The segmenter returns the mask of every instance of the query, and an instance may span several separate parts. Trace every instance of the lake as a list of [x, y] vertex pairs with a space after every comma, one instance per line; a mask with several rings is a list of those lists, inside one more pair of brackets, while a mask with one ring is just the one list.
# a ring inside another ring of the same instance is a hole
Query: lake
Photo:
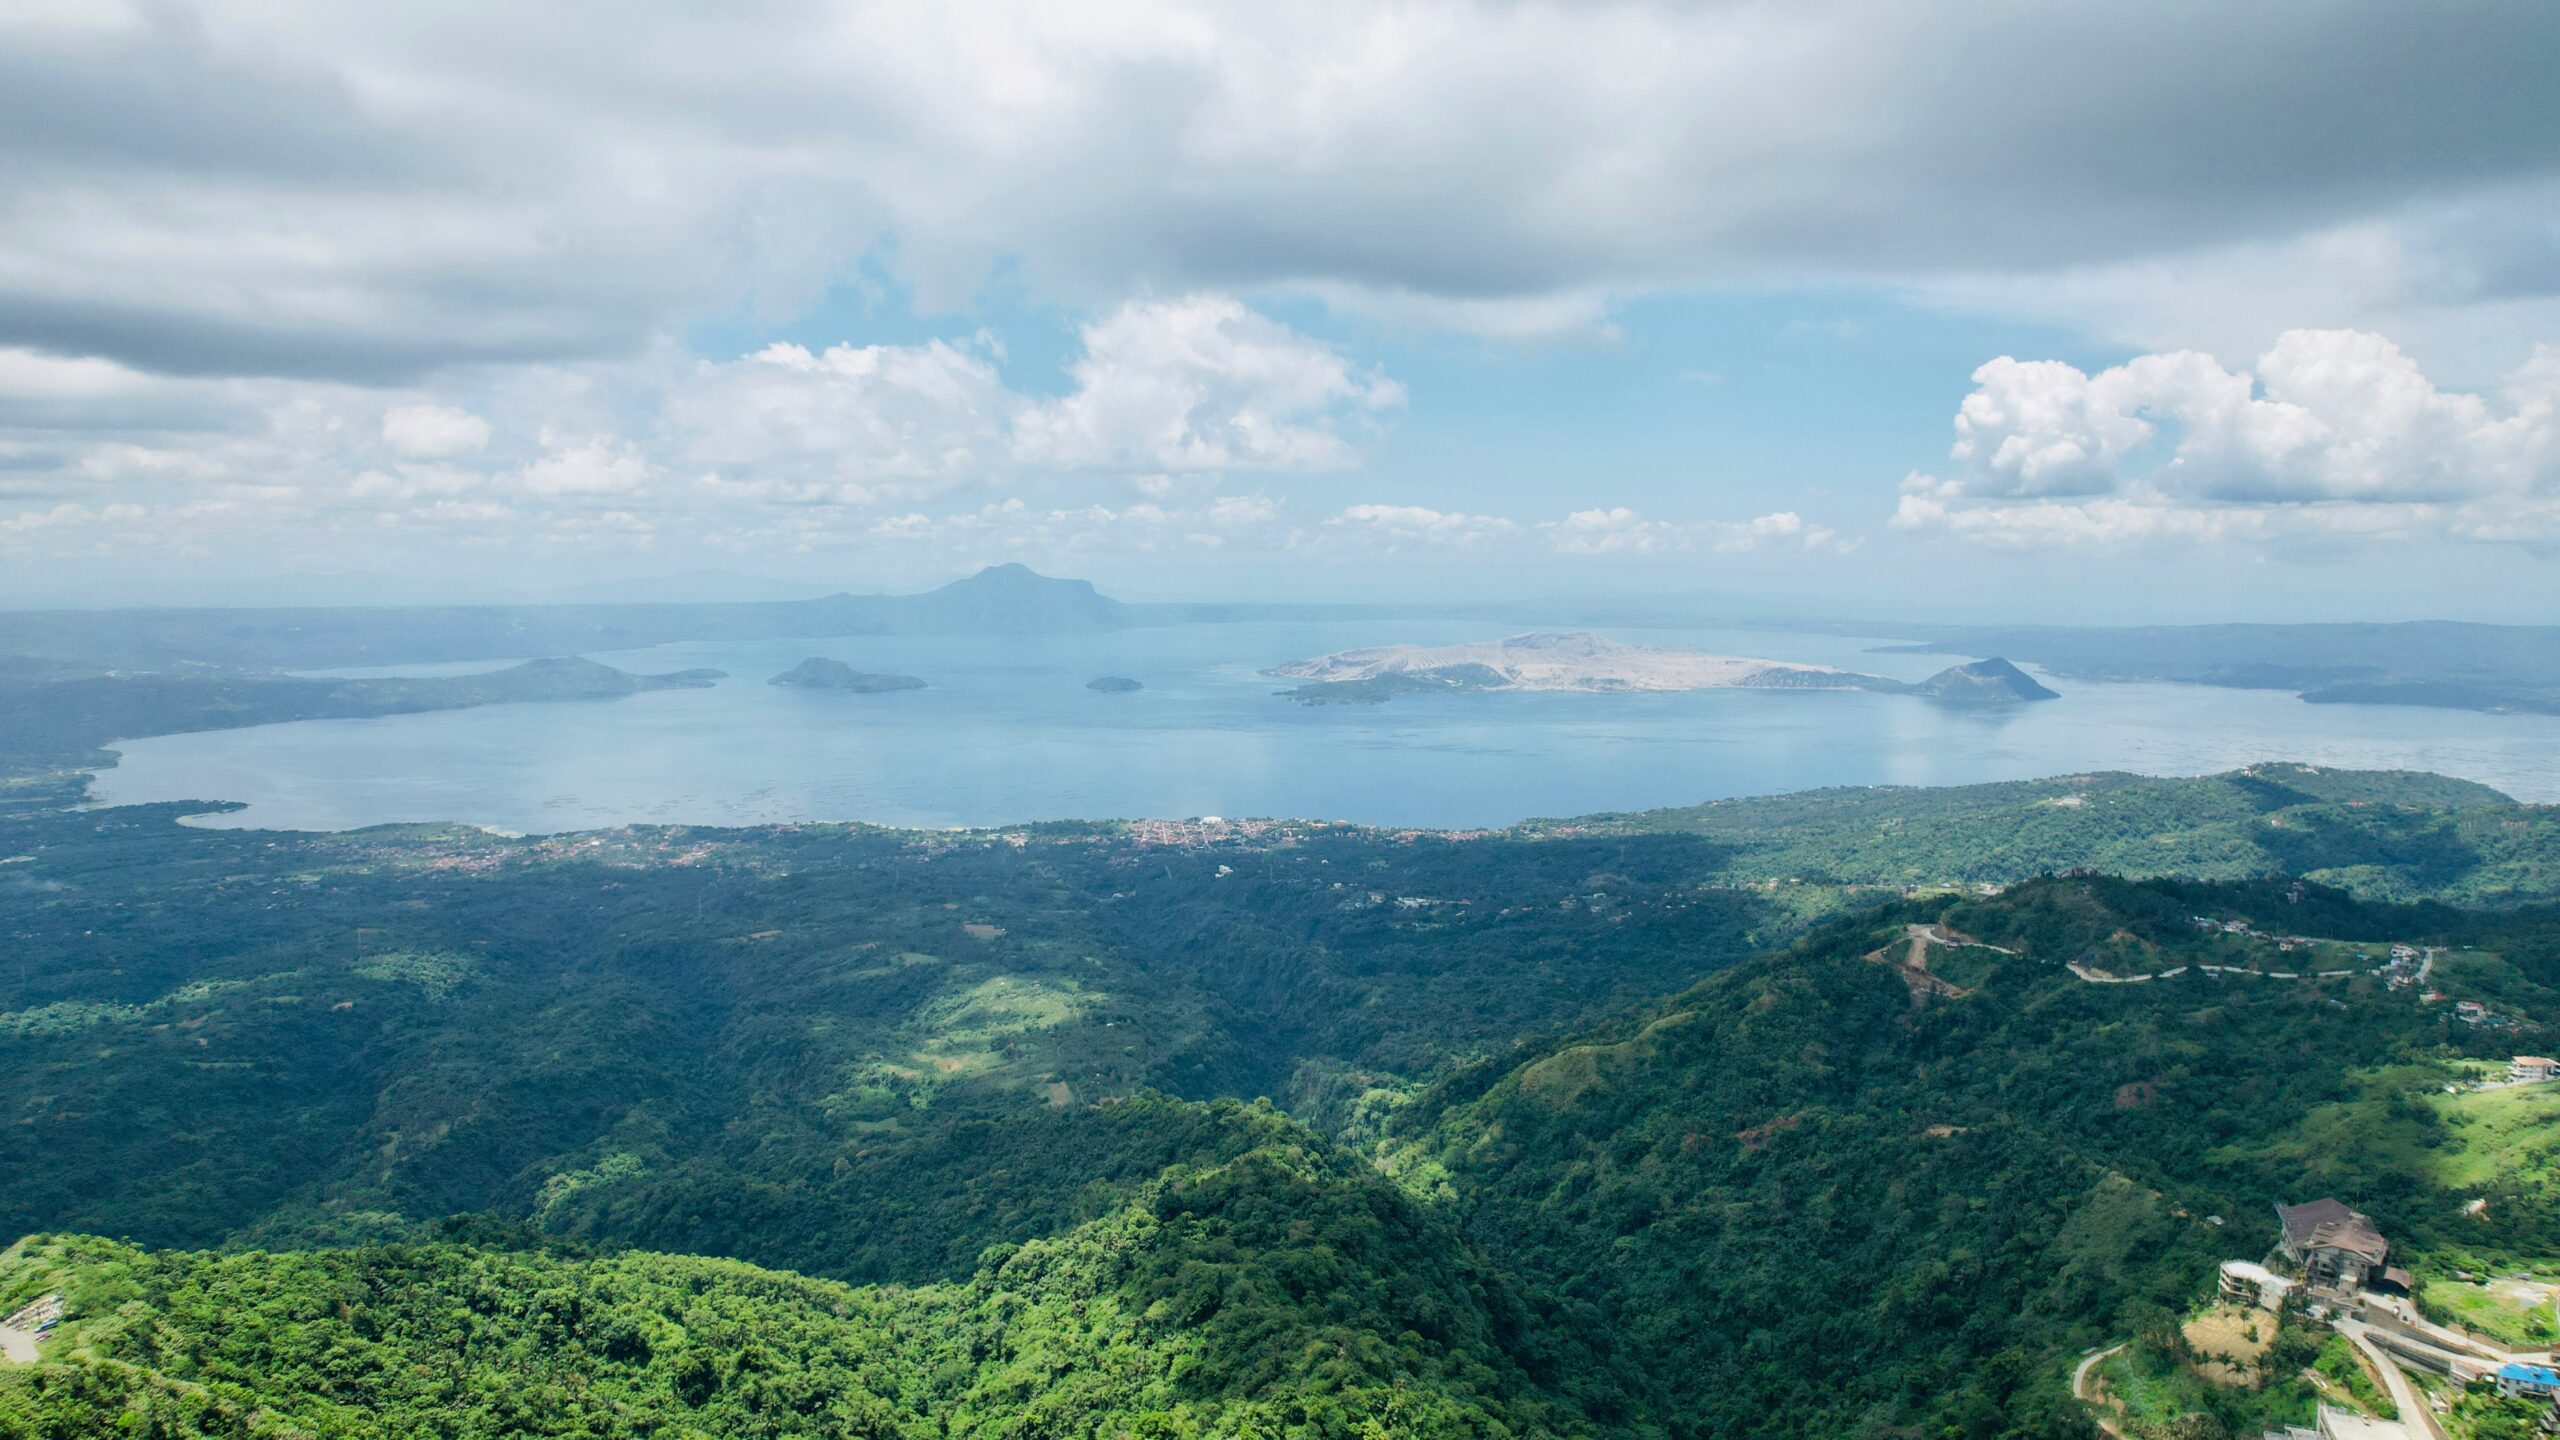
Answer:
[[[1355, 646], [1498, 639], [1519, 626], [1382, 621], [1177, 626], [1064, 637], [912, 636], [672, 645], [595, 656], [630, 671], [720, 668], [730, 677], [714, 687], [584, 703], [510, 705], [363, 720], [314, 721], [119, 742], [122, 762], [96, 779], [101, 803], [231, 799], [248, 808], [201, 822], [230, 827], [339, 830], [395, 822], [460, 821], [531, 834], [623, 824], [857, 820], [904, 826], [983, 826], [1062, 818], [1290, 816], [1430, 827], [1467, 827], [1837, 785], [1941, 785], [2108, 769], [2196, 775], [2272, 758], [2343, 767], [2425, 769], [2482, 781], [2528, 801], [2560, 801], [2560, 718], [2369, 706], [2310, 706], [2279, 692], [2045, 679], [2063, 698], [1995, 713], [1946, 709], [1916, 698], [1848, 692], [1710, 691], [1668, 695], [1472, 694], [1402, 697], [1382, 705], [1305, 706], [1276, 696], [1263, 667]], [[1866, 653], [1880, 641], [1814, 634], [1619, 629], [1614, 637], [1923, 678], [1952, 658]], [[766, 680], [812, 654], [927, 679], [930, 689], [875, 695], [793, 690]], [[1137, 694], [1096, 694], [1085, 682], [1106, 674], [1141, 679]], [[498, 668], [481, 664], [330, 673], [424, 675]]]

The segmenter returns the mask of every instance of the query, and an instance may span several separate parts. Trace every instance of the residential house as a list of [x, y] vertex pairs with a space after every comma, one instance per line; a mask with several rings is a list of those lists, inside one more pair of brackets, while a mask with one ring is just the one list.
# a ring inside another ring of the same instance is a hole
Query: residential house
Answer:
[[2500, 1393], [2508, 1398], [2547, 1399], [2560, 1394], [2560, 1371], [2551, 1366], [2510, 1361], [2502, 1366], [2493, 1374]]
[[2547, 1057], [2529, 1056], [2516, 1056], [2511, 1061], [2508, 1073], [2509, 1081], [2524, 1083], [2545, 1082], [2560, 1078], [2560, 1062]]
[[2286, 1260], [2299, 1267], [2309, 1284], [2326, 1288], [2351, 1289], [2383, 1279], [2390, 1246], [2369, 1218], [2330, 1197], [2300, 1205], [2276, 1207], [2281, 1227], [2279, 1247]]

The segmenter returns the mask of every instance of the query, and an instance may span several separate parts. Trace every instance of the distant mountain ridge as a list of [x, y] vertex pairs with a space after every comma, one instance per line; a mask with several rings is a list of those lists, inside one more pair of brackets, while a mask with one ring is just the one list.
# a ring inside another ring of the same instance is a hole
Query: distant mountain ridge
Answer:
[[816, 599], [682, 604], [488, 605], [322, 609], [31, 611], [0, 613], [0, 656], [98, 671], [214, 666], [245, 670], [303, 669], [495, 659], [639, 648], [675, 642], [947, 633], [1063, 634], [1107, 631], [1138, 623], [1129, 607], [1098, 593], [1090, 582], [1043, 576], [1022, 565], [1004, 563], [918, 595], [836, 594]]

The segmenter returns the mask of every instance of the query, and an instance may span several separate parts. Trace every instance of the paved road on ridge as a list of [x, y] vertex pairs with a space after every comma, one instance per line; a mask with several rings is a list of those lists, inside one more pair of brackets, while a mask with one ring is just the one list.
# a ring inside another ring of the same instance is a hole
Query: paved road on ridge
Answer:
[[2444, 1430], [2424, 1397], [2391, 1358], [2370, 1339], [2368, 1326], [2361, 1321], [2340, 1318], [2333, 1327], [2348, 1338], [2380, 1374], [2405, 1427], [2421, 1440], [2449, 1440]]

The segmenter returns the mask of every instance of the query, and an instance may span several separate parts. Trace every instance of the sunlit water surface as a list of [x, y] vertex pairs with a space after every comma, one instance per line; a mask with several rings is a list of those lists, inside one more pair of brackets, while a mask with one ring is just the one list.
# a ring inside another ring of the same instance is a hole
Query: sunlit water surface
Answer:
[[[1256, 814], [1454, 828], [1847, 784], [1937, 785], [2109, 769], [2195, 775], [2271, 758], [2331, 766], [2425, 769], [2482, 781], [2528, 801], [2560, 800], [2560, 719], [2395, 707], [2311, 706], [2281, 692], [2050, 680], [2063, 699], [1988, 714], [1870, 693], [1714, 691], [1670, 695], [1482, 694], [1399, 698], [1388, 704], [1309, 707], [1276, 697], [1266, 666], [1359, 645], [1499, 638], [1508, 627], [1445, 623], [1191, 625], [1072, 637], [896, 637], [672, 645], [595, 657], [633, 671], [715, 667], [730, 676], [716, 686], [589, 703], [521, 704], [373, 719], [304, 722], [120, 742], [121, 764], [99, 775], [94, 793], [107, 804], [194, 799], [246, 802], [202, 824], [332, 831], [394, 822], [461, 821], [530, 834], [638, 822], [738, 824], [823, 818], [918, 826], [989, 825], [1045, 819]], [[1617, 639], [1825, 663], [1915, 680], [1950, 662], [1947, 657], [1877, 654], [1856, 637], [1705, 631], [1617, 631]], [[876, 695], [799, 691], [766, 681], [811, 654], [927, 679], [930, 689]], [[1137, 694], [1096, 694], [1085, 683], [1104, 674], [1141, 679]], [[450, 673], [496, 667], [469, 664], [333, 674]]]

